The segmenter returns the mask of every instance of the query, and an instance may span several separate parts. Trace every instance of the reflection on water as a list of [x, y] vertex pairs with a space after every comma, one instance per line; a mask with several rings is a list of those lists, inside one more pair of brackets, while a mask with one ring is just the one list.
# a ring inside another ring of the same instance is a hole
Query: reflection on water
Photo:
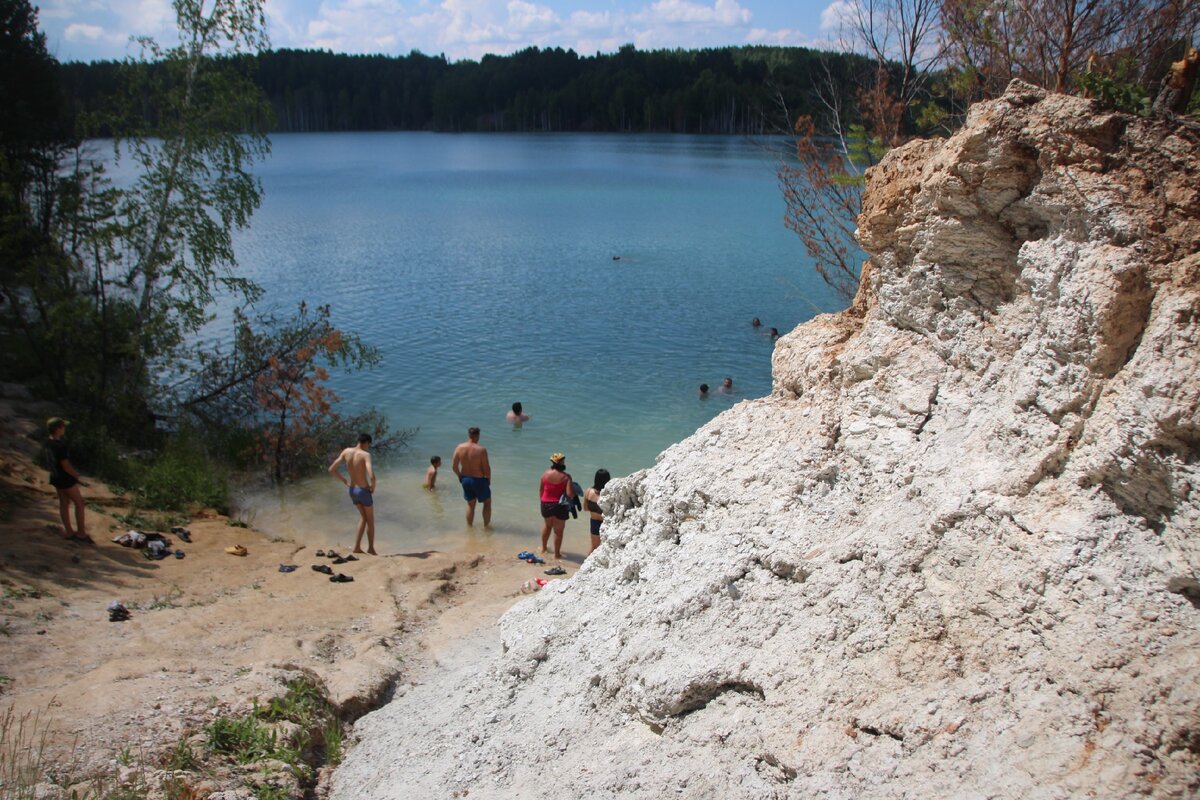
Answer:
[[[380, 482], [375, 510], [381, 551], [439, 548], [521, 549], [537, 541], [537, 481], [552, 452], [565, 452], [574, 478], [586, 486], [599, 466], [617, 476], [650, 466], [658, 453], [740, 399], [769, 393], [772, 341], [749, 325], [752, 317], [786, 332], [818, 311], [835, 311], [839, 304], [803, 264], [803, 250], [782, 224], [784, 209], [769, 156], [738, 138], [562, 135], [445, 135], [404, 133], [275, 136], [272, 157], [260, 170], [266, 192], [263, 206], [236, 245], [240, 263], [282, 310], [301, 300], [332, 304], [334, 322], [382, 349], [383, 362], [376, 370], [334, 377], [333, 386], [351, 410], [375, 404], [397, 428], [418, 428], [407, 451], [375, 459]], [[258, 525], [278, 534], [320, 544], [352, 537], [357, 516], [337, 481], [322, 477], [241, 501]], [[481, 427], [493, 468], [495, 531], [468, 535], [449, 457], [472, 425]], [[717, 387], [730, 374], [742, 395], [699, 399], [699, 384]], [[420, 487], [432, 455], [444, 458], [437, 491], [432, 496]], [[567, 544], [586, 553], [587, 522], [568, 521]], [[532, 418], [521, 427], [504, 417], [517, 400]]]

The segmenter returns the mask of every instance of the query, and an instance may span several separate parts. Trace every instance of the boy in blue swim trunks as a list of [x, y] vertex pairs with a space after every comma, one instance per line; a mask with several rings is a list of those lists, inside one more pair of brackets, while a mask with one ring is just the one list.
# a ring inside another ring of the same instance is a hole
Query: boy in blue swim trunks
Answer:
[[[367, 433], [360, 433], [357, 446], [344, 449], [327, 471], [348, 486], [350, 499], [360, 514], [360, 518], [353, 552], [362, 554], [361, 543], [365, 530], [368, 537], [368, 554], [377, 555], [374, 545], [375, 532], [373, 506], [373, 494], [377, 483], [368, 449], [373, 438]], [[343, 476], [338, 468], [344, 461], [349, 478]]]
[[473, 525], [476, 503], [483, 502], [483, 523], [485, 528], [490, 527], [491, 510], [490, 465], [486, 448], [479, 445], [480, 428], [471, 426], [468, 430], [468, 440], [458, 445], [453, 454], [452, 469], [460, 481], [463, 489], [464, 499], [467, 503], [466, 522], [469, 527]]

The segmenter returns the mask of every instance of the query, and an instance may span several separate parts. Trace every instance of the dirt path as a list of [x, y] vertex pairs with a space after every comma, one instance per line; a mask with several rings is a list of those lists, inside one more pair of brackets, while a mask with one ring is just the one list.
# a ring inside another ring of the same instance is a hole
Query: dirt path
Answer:
[[[111, 772], [132, 759], [156, 763], [169, 748], [219, 717], [242, 714], [280, 694], [289, 674], [304, 673], [320, 680], [339, 716], [348, 723], [381, 703], [416, 670], [434, 667], [445, 643], [492, 623], [520, 596], [521, 583], [541, 573], [514, 558], [448, 553], [386, 554], [330, 567], [354, 578], [352, 583], [332, 583], [310, 565], [332, 563], [309, 548], [230, 525], [226, 518], [202, 514], [188, 522], [192, 543], [170, 537], [186, 557], [153, 561], [110, 540], [127, 529], [115, 516], [127, 512], [120, 500], [94, 483], [83, 492], [91, 503], [87, 522], [97, 545], [70, 543], [60, 537], [57, 504], [44, 472], [35, 465], [37, 425], [0, 400], [0, 709], [39, 716], [48, 730], [52, 760], [79, 775]], [[129, 621], [109, 622], [106, 606], [117, 599], [130, 609]], [[230, 556], [224, 549], [239, 543], [249, 551], [245, 557]], [[337, 541], [330, 545], [346, 554], [352, 543]], [[280, 573], [279, 564], [298, 564], [295, 572]], [[221, 778], [203, 788], [224, 789]]]

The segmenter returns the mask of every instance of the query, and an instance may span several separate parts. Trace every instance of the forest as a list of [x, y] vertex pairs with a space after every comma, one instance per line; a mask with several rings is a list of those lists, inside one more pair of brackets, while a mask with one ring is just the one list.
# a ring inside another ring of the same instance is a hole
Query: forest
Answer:
[[[734, 47], [713, 49], [640, 51], [628, 44], [615, 53], [581, 56], [572, 50], [528, 48], [509, 56], [486, 56], [479, 61], [456, 61], [414, 52], [406, 56], [336, 54], [327, 51], [273, 50], [239, 58], [242, 71], [262, 90], [274, 114], [274, 131], [295, 132], [404, 130], [530, 132], [636, 132], [760, 134], [786, 130], [786, 120], [796, 113], [812, 113], [818, 83], [849, 95], [875, 64], [863, 56], [784, 47]], [[116, 62], [62, 64], [62, 86], [75, 115], [107, 109], [125, 81], [121, 73], [131, 66]], [[142, 63], [131, 68], [154, 69]]]

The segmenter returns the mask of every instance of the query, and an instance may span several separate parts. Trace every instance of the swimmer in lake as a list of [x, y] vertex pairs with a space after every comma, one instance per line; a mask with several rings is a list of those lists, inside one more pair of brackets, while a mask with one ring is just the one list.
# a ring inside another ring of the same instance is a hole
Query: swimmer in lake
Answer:
[[514, 402], [510, 410], [506, 415], [506, 420], [511, 423], [520, 424], [530, 419], [529, 415], [524, 413], [522, 404], [519, 402]]
[[438, 470], [442, 462], [440, 456], [431, 456], [430, 462], [430, 466], [427, 470], [424, 482], [422, 487], [432, 491], [435, 489]]

